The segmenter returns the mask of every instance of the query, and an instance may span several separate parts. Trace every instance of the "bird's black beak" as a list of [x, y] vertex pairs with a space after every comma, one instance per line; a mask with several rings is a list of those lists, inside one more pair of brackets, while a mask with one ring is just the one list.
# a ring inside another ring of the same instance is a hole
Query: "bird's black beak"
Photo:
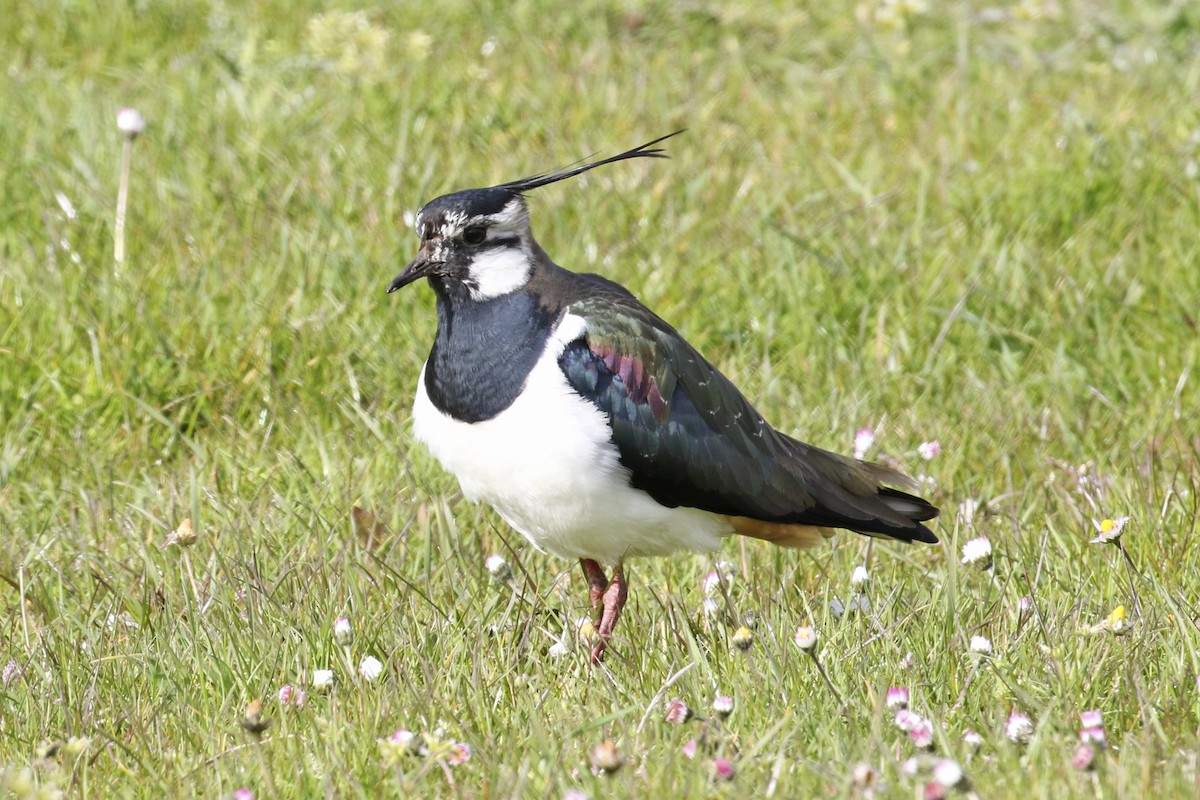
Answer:
[[394, 278], [387, 288], [387, 292], [391, 293], [421, 278], [426, 277], [434, 272], [437, 267], [441, 266], [441, 262], [431, 261], [422, 252], [408, 264], [401, 273]]

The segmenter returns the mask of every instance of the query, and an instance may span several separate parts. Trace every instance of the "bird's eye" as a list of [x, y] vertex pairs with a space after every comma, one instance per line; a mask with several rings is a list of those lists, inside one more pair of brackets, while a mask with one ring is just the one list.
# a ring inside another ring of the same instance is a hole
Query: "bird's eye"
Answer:
[[470, 226], [465, 229], [462, 235], [463, 242], [472, 245], [477, 245], [482, 243], [486, 237], [486, 229], [482, 226]]

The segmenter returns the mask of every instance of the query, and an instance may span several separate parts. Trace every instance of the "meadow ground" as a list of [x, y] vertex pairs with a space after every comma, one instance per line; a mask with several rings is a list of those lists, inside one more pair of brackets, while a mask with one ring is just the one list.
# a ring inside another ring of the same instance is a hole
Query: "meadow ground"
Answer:
[[[1196, 796], [1200, 719], [1200, 541], [1200, 375], [1200, 8], [1189, 2], [807, 3], [585, 2], [568, 11], [544, 0], [383, 4], [334, 12], [313, 4], [7, 2], [0, 3], [0, 159], [0, 764], [11, 793], [79, 796], [472, 797], [923, 796], [936, 759], [955, 760], [981, 798]], [[536, 553], [490, 512], [459, 501], [454, 482], [411, 439], [409, 412], [416, 376], [435, 330], [431, 292], [420, 286], [391, 297], [382, 290], [415, 250], [410, 215], [423, 200], [631, 146], [683, 126], [667, 161], [621, 164], [535, 193], [534, 231], [558, 262], [625, 282], [727, 372], [783, 431], [848, 452], [859, 428], [875, 432], [866, 456], [903, 464], [942, 508], [938, 547], [903, 547], [847, 535], [807, 554], [729, 542], [721, 553], [633, 563], [633, 598], [603, 669], [590, 668], [574, 622], [589, 612], [576, 566]], [[132, 143], [124, 260], [114, 261], [116, 199], [124, 141], [114, 122], [119, 107], [137, 108], [149, 123]], [[1099, 710], [1108, 749], [1092, 741], [1095, 770], [1076, 769], [1082, 712]], [[1093, 521], [1126, 516], [1122, 546], [1091, 544]], [[993, 562], [962, 563], [964, 544], [987, 536]], [[895, 720], [888, 687], [908, 688], [910, 713]], [[666, 720], [672, 697], [699, 713], [683, 725]], [[498, 581], [486, 564], [500, 554], [514, 575]], [[812, 651], [793, 642], [801, 625], [817, 633]], [[727, 720], [710, 710], [716, 696], [733, 698]], [[727, 580], [703, 581], [721, 560]]]

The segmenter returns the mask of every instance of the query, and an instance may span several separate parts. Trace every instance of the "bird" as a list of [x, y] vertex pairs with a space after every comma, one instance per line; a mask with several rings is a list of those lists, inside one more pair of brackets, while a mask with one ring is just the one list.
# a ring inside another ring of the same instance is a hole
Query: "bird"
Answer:
[[794, 548], [811, 547], [844, 528], [868, 536], [934, 544], [939, 540], [926, 525], [940, 510], [914, 493], [917, 484], [901, 471], [809, 445], [775, 429], [727, 377], [625, 287], [598, 274], [573, 272], [556, 264], [533, 236], [527, 193], [618, 161], [668, 158], [660, 144], [684, 131], [676, 131], [619, 154], [487, 187], [455, 191], [426, 202], [414, 216], [419, 251], [386, 288], [389, 294], [424, 277], [436, 296], [437, 325], [430, 352], [419, 374], [411, 417], [413, 434], [458, 481], [465, 499], [485, 502], [539, 550], [580, 563], [596, 618], [591, 662], [601, 663], [629, 594], [625, 565], [630, 558], [717, 549], [726, 537], [739, 535]]

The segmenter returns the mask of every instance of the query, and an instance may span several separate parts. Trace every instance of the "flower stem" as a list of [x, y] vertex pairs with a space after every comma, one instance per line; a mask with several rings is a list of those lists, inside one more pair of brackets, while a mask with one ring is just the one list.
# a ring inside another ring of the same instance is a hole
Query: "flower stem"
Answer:
[[123, 263], [125, 256], [125, 227], [129, 181], [131, 168], [133, 137], [125, 135], [122, 150], [121, 169], [119, 182], [114, 230], [114, 260], [119, 265]]
[[814, 652], [809, 654], [828, 687], [838, 702], [841, 708], [844, 704], [839, 692], [837, 690]]
[[1126, 575], [1129, 585], [1135, 609], [1139, 620], [1144, 620], [1144, 616], [1139, 597], [1133, 579], [1133, 575], [1136, 570], [1128, 553], [1122, 541], [1119, 538], [1116, 543], [1118, 548], [1124, 559], [1126, 570]]

